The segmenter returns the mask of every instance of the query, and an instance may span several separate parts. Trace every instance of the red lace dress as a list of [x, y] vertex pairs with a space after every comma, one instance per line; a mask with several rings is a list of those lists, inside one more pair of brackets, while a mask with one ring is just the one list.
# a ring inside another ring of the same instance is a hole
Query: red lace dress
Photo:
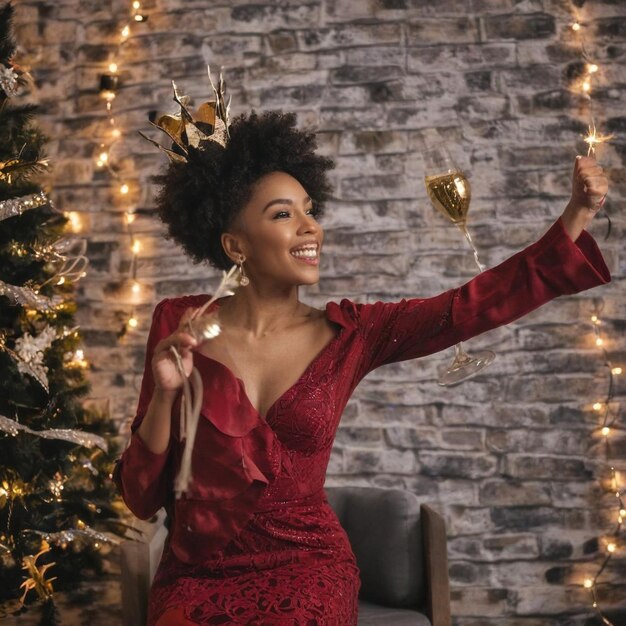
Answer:
[[560, 295], [575, 293], [610, 281], [610, 275], [593, 238], [586, 232], [573, 244], [559, 219], [539, 241], [460, 287], [427, 299], [413, 298], [392, 302], [356, 303], [347, 299], [326, 303], [325, 314], [336, 326], [337, 334], [310, 363], [296, 382], [272, 405], [264, 418], [256, 412], [246, 395], [243, 383], [222, 363], [195, 352], [194, 361], [203, 379], [205, 394], [192, 461], [194, 481], [190, 494], [176, 501], [171, 486], [180, 462], [182, 446], [177, 437], [180, 399], [172, 410], [172, 436], [167, 450], [161, 454], [150, 453], [136, 432], [153, 393], [151, 361], [155, 343], [175, 330], [184, 311], [208, 300], [208, 294], [162, 300], [156, 307], [147, 345], [144, 376], [130, 443], [116, 467], [114, 477], [129, 508], [140, 518], [148, 518], [164, 505], [171, 521], [163, 556], [151, 588], [148, 625], [253, 624], [291, 626], [352, 626], [357, 624], [359, 573], [347, 536], [326, 499], [323, 487], [332, 446], [342, 412], [360, 379], [381, 365], [427, 355], [513, 320]]

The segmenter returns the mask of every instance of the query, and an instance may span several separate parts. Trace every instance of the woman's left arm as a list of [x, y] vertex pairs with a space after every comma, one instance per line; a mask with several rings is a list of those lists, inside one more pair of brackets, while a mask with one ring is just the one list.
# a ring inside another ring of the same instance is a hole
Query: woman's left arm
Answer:
[[606, 192], [606, 180], [593, 159], [582, 158], [576, 161], [572, 198], [565, 211], [540, 239], [498, 265], [479, 274], [464, 285], [430, 298], [410, 298], [395, 302], [354, 303], [346, 299], [341, 302], [344, 310], [358, 328], [363, 340], [363, 354], [355, 381], [359, 380], [370, 371], [384, 364], [416, 358], [436, 352], [489, 330], [512, 322], [558, 296], [577, 293], [611, 281], [610, 274], [595, 240], [584, 228], [597, 211], [596, 206]]

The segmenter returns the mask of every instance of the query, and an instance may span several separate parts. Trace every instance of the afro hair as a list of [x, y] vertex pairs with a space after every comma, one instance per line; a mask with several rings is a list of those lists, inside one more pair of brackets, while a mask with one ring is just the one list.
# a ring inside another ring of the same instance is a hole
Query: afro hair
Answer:
[[156, 204], [159, 217], [167, 226], [166, 238], [176, 241], [195, 264], [206, 262], [218, 269], [227, 270], [234, 264], [222, 247], [221, 234], [229, 229], [249, 200], [255, 183], [263, 176], [274, 171], [282, 171], [297, 179], [315, 203], [318, 218], [323, 214], [325, 202], [333, 190], [326, 173], [336, 165], [332, 159], [315, 154], [317, 146], [315, 132], [296, 128], [296, 114], [291, 112], [270, 111], [259, 114], [253, 112], [237, 116], [229, 126], [230, 138], [225, 148], [213, 141], [207, 141], [201, 149], [190, 148], [188, 163], [170, 162], [164, 171], [150, 179], [157, 185]]

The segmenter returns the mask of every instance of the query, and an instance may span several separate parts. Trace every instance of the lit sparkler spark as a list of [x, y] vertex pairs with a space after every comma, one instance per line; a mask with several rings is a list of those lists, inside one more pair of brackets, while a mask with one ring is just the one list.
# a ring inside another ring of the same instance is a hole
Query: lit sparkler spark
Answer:
[[594, 122], [588, 128], [588, 133], [584, 140], [589, 145], [587, 157], [593, 154], [595, 157], [595, 146], [602, 143], [607, 142], [615, 136], [614, 134], [606, 135], [602, 135], [598, 134], [596, 127]]

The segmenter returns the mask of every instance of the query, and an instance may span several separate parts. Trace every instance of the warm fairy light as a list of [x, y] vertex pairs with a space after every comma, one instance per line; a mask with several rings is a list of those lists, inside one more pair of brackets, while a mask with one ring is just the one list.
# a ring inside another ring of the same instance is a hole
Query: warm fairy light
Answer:
[[584, 587], [587, 588], [591, 588], [593, 585], [593, 580], [588, 578], [584, 580]]
[[65, 283], [65, 277], [60, 277], [60, 278], [56, 284], [59, 285], [61, 285]]
[[132, 286], [131, 288], [132, 292], [136, 294], [140, 292], [141, 288], [141, 286], [139, 282], [137, 281], [135, 281]]
[[134, 0], [134, 1], [132, 4], [132, 8], [136, 10], [138, 10], [140, 7], [141, 9], [141, 4], [138, 0]]
[[602, 338], [598, 337], [597, 339], [596, 337], [595, 343], [598, 347], [602, 346], [604, 342]]
[[120, 186], [120, 193], [123, 194], [128, 194], [129, 190], [129, 188], [128, 184], [125, 183]]
[[589, 63], [587, 66], [587, 70], [590, 74], [594, 73], [598, 71], [599, 67], [597, 64], [593, 63]]
[[136, 217], [135, 213], [131, 211], [127, 211], [125, 214], [126, 218], [126, 222], [127, 224], [131, 224], [135, 221]]
[[127, 39], [130, 33], [130, 29], [128, 25], [127, 25], [122, 29], [121, 34], [122, 38]]
[[594, 403], [592, 408], [596, 411], [600, 411], [602, 408], [602, 403], [598, 402]]
[[108, 153], [104, 149], [98, 156], [98, 158], [96, 162], [97, 167], [103, 167], [108, 161]]
[[79, 212], [71, 211], [71, 212], [64, 213], [69, 220], [70, 227], [73, 232], [76, 233], [80, 232], [82, 229], [82, 224]]
[[77, 349], [72, 355], [70, 359], [67, 363], [67, 367], [74, 368], [87, 369], [89, 364], [87, 360], [85, 360], [84, 355], [84, 351], [81, 349]]
[[597, 324], [599, 323], [599, 319], [597, 315], [592, 315], [591, 319], [592, 323]]
[[118, 69], [117, 63], [113, 62], [109, 64], [109, 71], [112, 73], [116, 73]]
[[578, 32], [579, 31], [581, 27], [580, 23], [576, 22], [574, 22], [571, 26], [572, 30], [576, 32]]
[[141, 245], [139, 240], [134, 240], [134, 241], [132, 245], [132, 251], [134, 254], [138, 254], [141, 248]]
[[620, 509], [620, 513], [619, 511], [620, 516], [625, 517], [626, 517], [626, 509]]
[[111, 134], [113, 138], [117, 139], [121, 137], [121, 131], [118, 129], [116, 128], [112, 130]]
[[114, 91], [110, 90], [103, 90], [99, 93], [101, 93], [101, 97], [102, 97], [106, 100], [109, 105], [115, 99], [116, 95]]
[[133, 328], [135, 328], [138, 326], [138, 322], [136, 318], [135, 317], [131, 317], [128, 321], [128, 325]]
[[611, 373], [614, 375], [621, 375], [623, 370], [622, 369], [621, 367], [614, 367], [613, 369], [612, 367]]
[[605, 427], [602, 428], [601, 432], [603, 436], [608, 437], [608, 436], [610, 433], [610, 428], [605, 426]]
[[611, 553], [615, 552], [616, 548], [616, 544], [614, 543], [609, 543], [607, 546], [607, 550], [610, 554]]
[[581, 87], [584, 92], [587, 93], [591, 90], [591, 84], [589, 80], [587, 79], [585, 79], [582, 83]]

